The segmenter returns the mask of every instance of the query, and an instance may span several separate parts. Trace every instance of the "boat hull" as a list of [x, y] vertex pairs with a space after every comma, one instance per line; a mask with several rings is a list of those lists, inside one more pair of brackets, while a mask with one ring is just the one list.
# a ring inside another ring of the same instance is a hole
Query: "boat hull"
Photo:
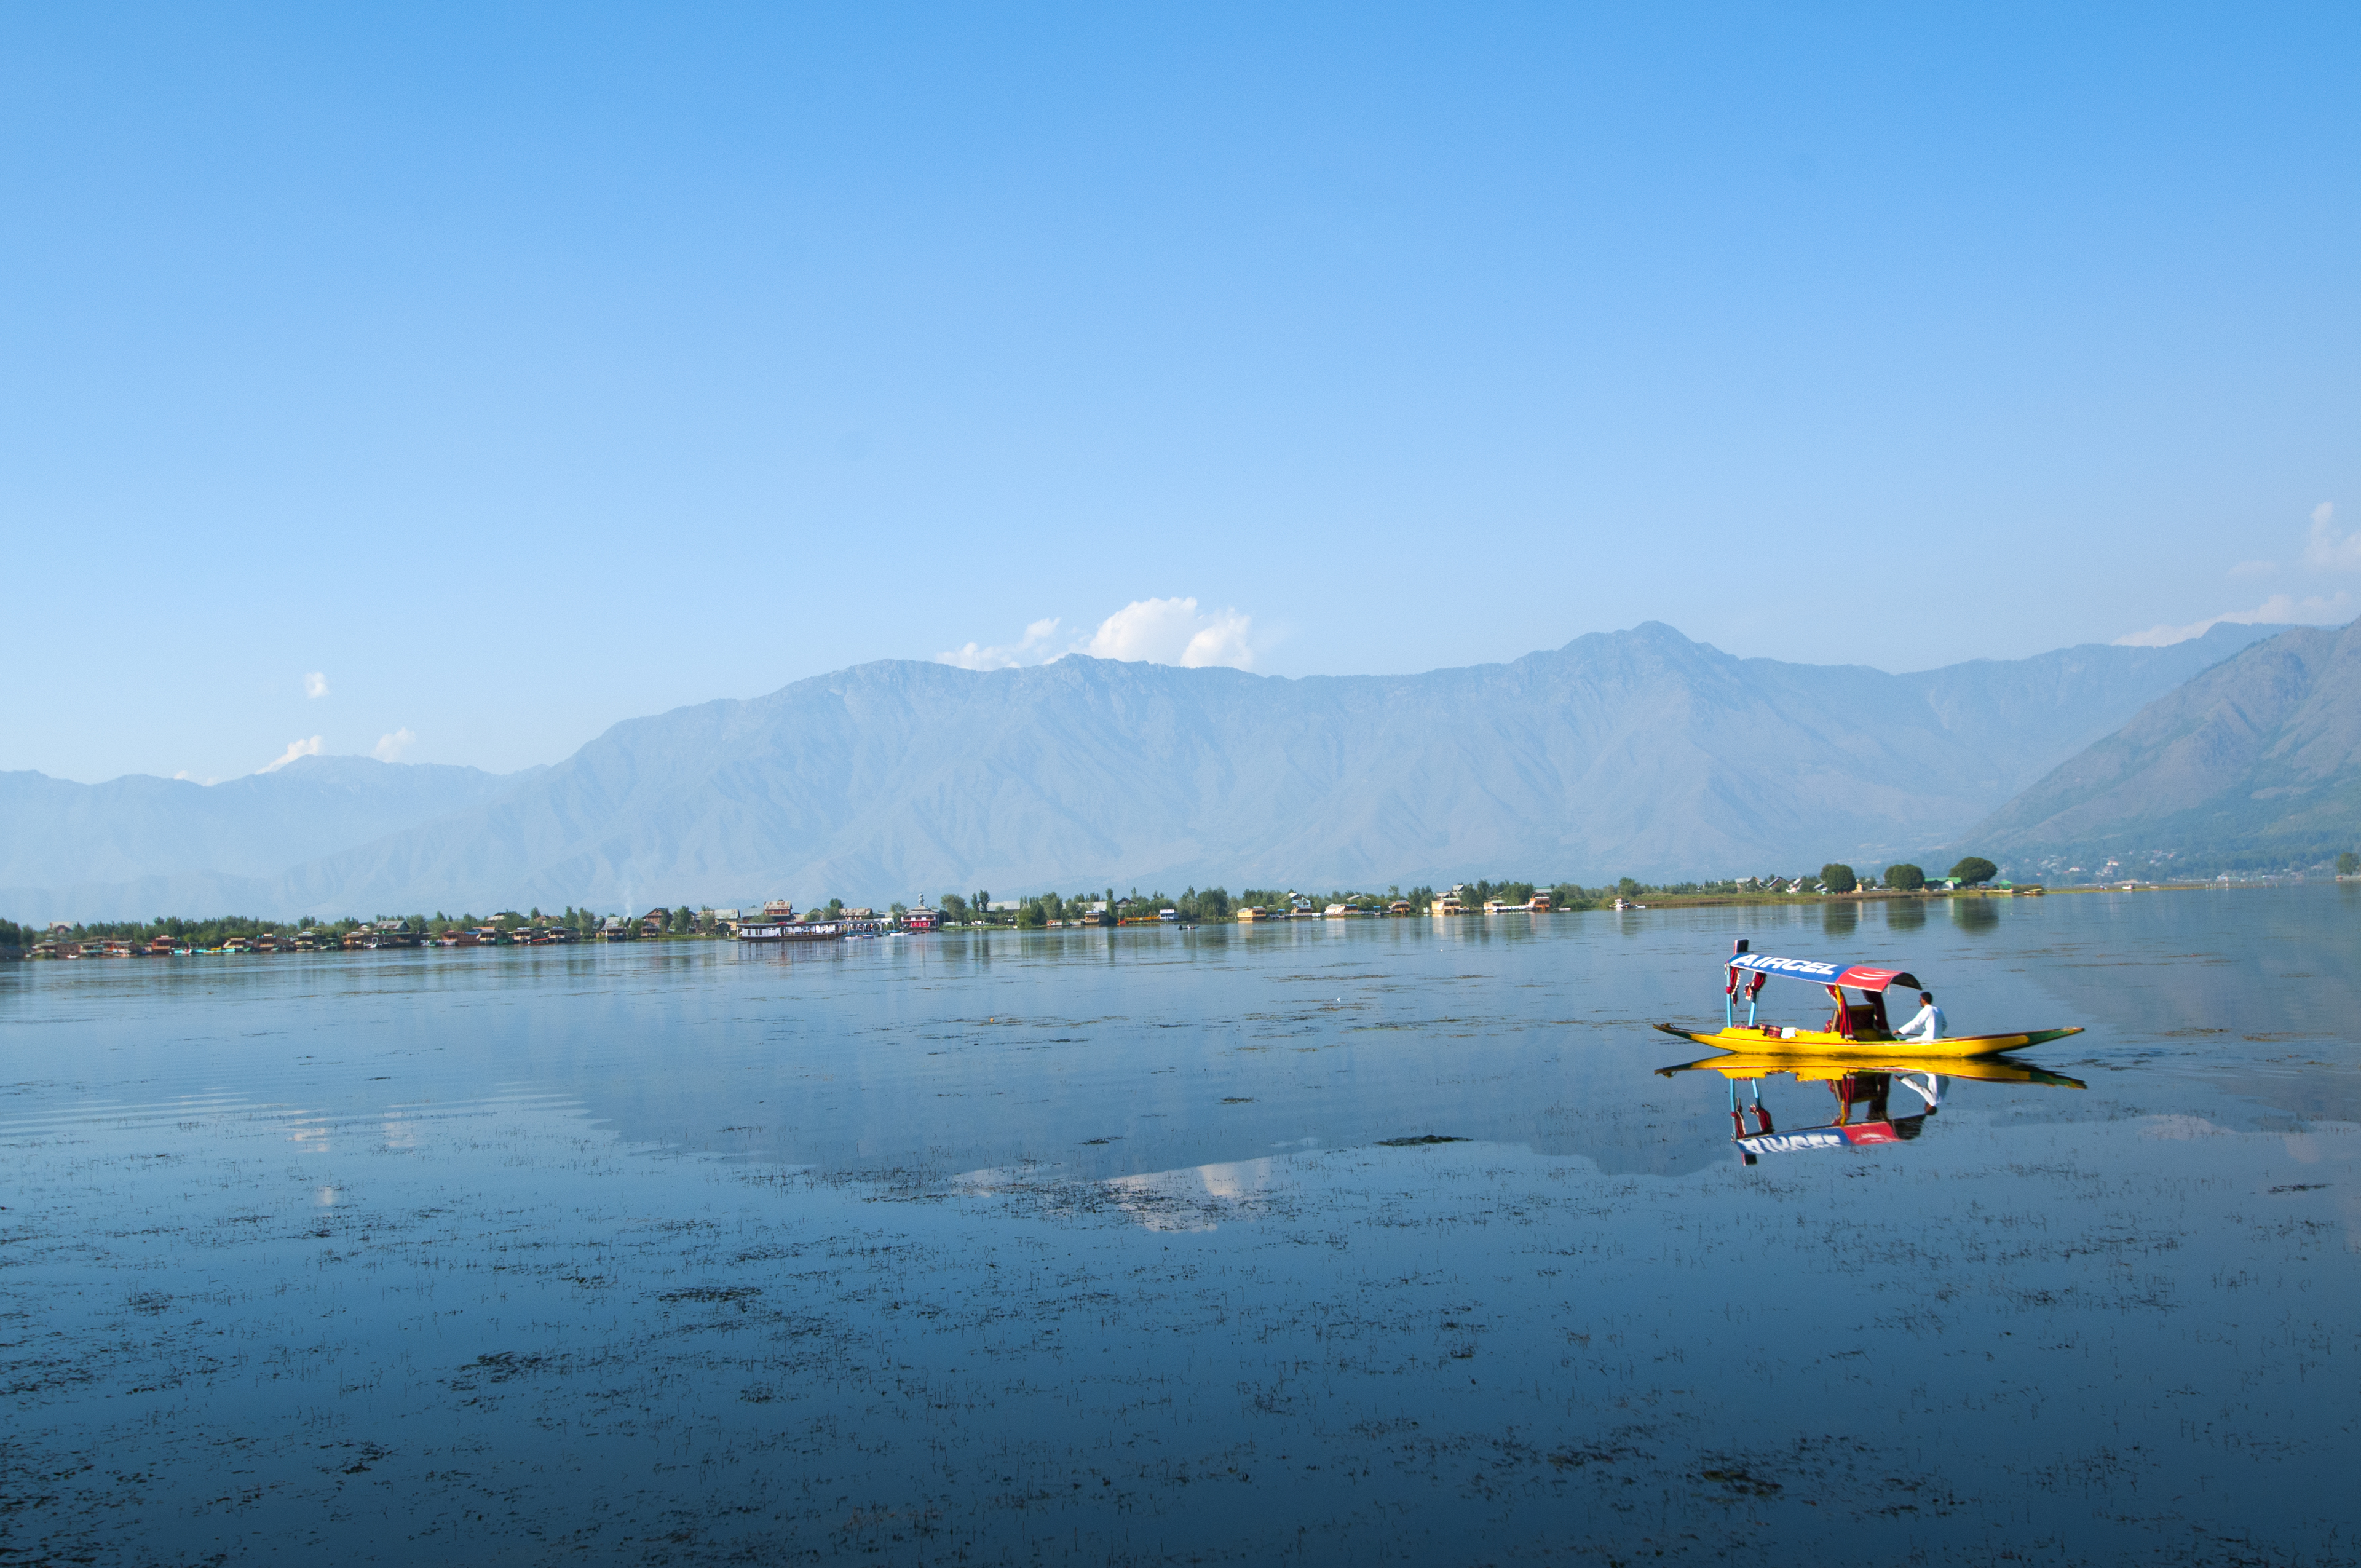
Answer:
[[1713, 1071], [1731, 1080], [1749, 1080], [1784, 1074], [1804, 1082], [1834, 1081], [1865, 1073], [1933, 1072], [1956, 1080], [2085, 1089], [2083, 1081], [2004, 1057], [1937, 1058], [1859, 1054], [1768, 1054], [1752, 1050], [1712, 1057], [1656, 1069], [1662, 1077], [1692, 1071]]
[[1890, 1062], [1911, 1068], [1926, 1062], [1988, 1057], [2028, 1047], [2084, 1032], [2081, 1026], [1940, 1038], [1931, 1041], [1893, 1039], [1855, 1039], [1827, 1031], [1740, 1025], [1709, 1032], [1692, 1030], [1668, 1024], [1655, 1025], [1664, 1033], [1748, 1057], [1860, 1058], [1859, 1066], [1873, 1069], [1873, 1064]]

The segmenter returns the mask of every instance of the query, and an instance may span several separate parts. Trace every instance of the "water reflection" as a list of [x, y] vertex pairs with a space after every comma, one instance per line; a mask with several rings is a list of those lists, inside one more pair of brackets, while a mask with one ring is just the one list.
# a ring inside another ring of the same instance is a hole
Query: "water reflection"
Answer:
[[[2058, 1560], [2344, 1562], [2356, 1369], [2339, 1355], [2361, 1286], [2361, 905], [2347, 888], [1864, 904], [1855, 936], [1828, 941], [1823, 905], [1743, 905], [1499, 922], [1306, 922], [1226, 933], [1064, 931], [755, 957], [708, 945], [314, 956], [252, 965], [0, 965], [0, 1223], [16, 1334], [8, 1473], [63, 1479], [12, 1489], [5, 1533], [61, 1562], [261, 1558], [299, 1539], [324, 1559], [431, 1563], [638, 1556], [702, 1563], [819, 1554], [875, 1562], [1263, 1561], [1280, 1540], [1302, 1561], [1984, 1561], [2036, 1539]], [[1700, 975], [1740, 938], [1789, 956], [1901, 964], [1933, 977], [1960, 1028], [2042, 1016], [2094, 1032], [2047, 1058], [2092, 1086], [2006, 1059], [1722, 1055], [1667, 1069], [1647, 1023], [1696, 1006]], [[1906, 1179], [1870, 1180], [1872, 1162], [1763, 1156], [1908, 1141]], [[1764, 1168], [1715, 1170], [1736, 1137]]]
[[[1927, 1120], [1942, 1109], [1956, 1081], [1971, 1081], [2085, 1089], [2081, 1080], [1998, 1057], [1927, 1060], [1865, 1058], [1857, 1055], [1810, 1057], [1731, 1053], [1656, 1069], [1664, 1078], [1694, 1071], [1717, 1071], [1728, 1080], [1731, 1138], [1744, 1165], [1755, 1165], [1763, 1155], [1881, 1146], [1918, 1139]], [[1826, 1085], [1836, 1102], [1830, 1122], [1782, 1132], [1761, 1097], [1763, 1080], [1784, 1076]]]

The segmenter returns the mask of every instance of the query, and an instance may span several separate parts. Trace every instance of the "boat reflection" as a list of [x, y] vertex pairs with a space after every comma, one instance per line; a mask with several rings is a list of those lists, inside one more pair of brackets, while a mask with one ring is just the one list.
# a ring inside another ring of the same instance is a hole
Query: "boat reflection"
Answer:
[[[1888, 1059], [1849, 1053], [1824, 1055], [1730, 1053], [1656, 1069], [1662, 1077], [1699, 1070], [1719, 1073], [1728, 1080], [1733, 1141], [1744, 1165], [1754, 1165], [1763, 1155], [1880, 1146], [1920, 1137], [1927, 1118], [1940, 1111], [1954, 1083], [1960, 1080], [2084, 1089], [2083, 1081], [2000, 1057], [1954, 1058], [1933, 1063], [1922, 1057], [1896, 1056]], [[1831, 1122], [1784, 1132], [1777, 1129], [1762, 1100], [1762, 1080], [1784, 1074], [1801, 1082], [1826, 1083], [1837, 1104]]]

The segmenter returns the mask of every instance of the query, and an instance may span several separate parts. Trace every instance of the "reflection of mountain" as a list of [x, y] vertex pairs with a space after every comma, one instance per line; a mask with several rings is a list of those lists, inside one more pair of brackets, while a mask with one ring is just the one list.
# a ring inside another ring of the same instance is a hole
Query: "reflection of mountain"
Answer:
[[2102, 861], [2111, 854], [2143, 869], [2151, 851], [2177, 851], [2181, 864], [2204, 868], [2311, 864], [2361, 845], [2361, 620], [2341, 630], [2296, 628], [2247, 649], [2145, 707], [2125, 727], [2064, 762], [1976, 827], [1961, 842], [1978, 851], [2028, 866], [2049, 861]]
[[[1719, 958], [1741, 933], [1763, 951], [1905, 961], [1941, 995], [1956, 1027], [2088, 1025], [2091, 1034], [2026, 1055], [2029, 1064], [2091, 1082], [2090, 1095], [2004, 1084], [1974, 1087], [1954, 1110], [1979, 1122], [2196, 1111], [2247, 1127], [2305, 1115], [2361, 1117], [2352, 1075], [2308, 1067], [2361, 1012], [2361, 886], [2344, 889], [1872, 904], [1851, 930], [1831, 937], [1819, 908], [1744, 908], [1565, 916], [1534, 935], [1530, 923], [1469, 921], [1443, 935], [1428, 922], [1317, 923], [1275, 930], [910, 942], [786, 958], [569, 954], [566, 965], [650, 964], [647, 989], [626, 995], [574, 987], [599, 1001], [577, 1038], [568, 998], [536, 997], [544, 1054], [533, 1076], [564, 1082], [624, 1138], [747, 1155], [923, 1192], [986, 1168], [1071, 1183], [1246, 1165], [1294, 1149], [1357, 1146], [1411, 1135], [1448, 1135], [1588, 1158], [1609, 1172], [1674, 1176], [1727, 1159], [1730, 1130], [1723, 1096], [1653, 1076], [1674, 1055], [1650, 1022], [1719, 1017]], [[1825, 1119], [1826, 1090], [1813, 1088], [1797, 1122]], [[1802, 1022], [1821, 1005], [1800, 998], [1777, 1021]]]
[[[2147, 1110], [2165, 1090], [2151, 1075], [2167, 1072], [2210, 1086], [2199, 1104], [2229, 1125], [2291, 1130], [2312, 1120], [2361, 1122], [2361, 1076], [2352, 1071], [2352, 1042], [2361, 1013], [2361, 883], [2322, 887], [2079, 895], [2043, 901], [2041, 926], [2060, 946], [2020, 971], [2031, 990], [2049, 999], [2039, 1004], [2092, 1025], [2070, 1057], [2045, 1058]], [[2026, 901], [2003, 904], [2013, 922]]]
[[[1664, 1094], [1653, 1076], [1661, 1041], [1623, 1015], [1652, 990], [1646, 970], [1581, 999], [1570, 1022], [1544, 1010], [1569, 958], [1609, 959], [1583, 943], [1477, 930], [1440, 945], [1427, 922], [1314, 923], [1268, 933], [1046, 934], [1035, 938], [873, 943], [841, 952], [656, 959], [649, 984], [581, 1037], [566, 1023], [572, 1003], [542, 1005], [535, 1076], [560, 1083], [625, 1141], [692, 1146], [925, 1191], [987, 1169], [1002, 1179], [1089, 1181], [1251, 1163], [1290, 1150], [1360, 1146], [1403, 1135], [1445, 1135], [1589, 1157], [1609, 1170], [1673, 1174], [1713, 1161], [1716, 1123]], [[653, 954], [566, 954], [568, 962], [628, 964]]]

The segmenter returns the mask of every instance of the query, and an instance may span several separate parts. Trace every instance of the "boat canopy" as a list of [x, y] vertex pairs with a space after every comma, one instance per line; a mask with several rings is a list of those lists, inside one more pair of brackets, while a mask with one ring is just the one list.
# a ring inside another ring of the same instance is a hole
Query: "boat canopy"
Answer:
[[1777, 957], [1741, 951], [1729, 960], [1729, 968], [1765, 975], [1778, 975], [1831, 986], [1848, 987], [1878, 992], [1896, 984], [1916, 990], [1922, 982], [1905, 970], [1882, 966]]

